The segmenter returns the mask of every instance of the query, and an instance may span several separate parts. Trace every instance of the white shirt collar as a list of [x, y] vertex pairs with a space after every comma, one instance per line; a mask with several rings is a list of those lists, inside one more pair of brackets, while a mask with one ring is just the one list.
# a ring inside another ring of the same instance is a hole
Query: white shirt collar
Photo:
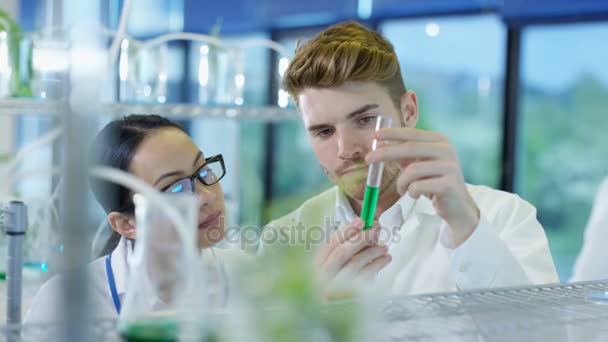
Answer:
[[[414, 206], [418, 201], [414, 199], [407, 193], [406, 193], [379, 217], [379, 222], [382, 227], [390, 230], [399, 229], [405, 222], [411, 213]], [[349, 223], [357, 217], [346, 196], [342, 191], [338, 189], [336, 201], [336, 215], [337, 221], [341, 224]]]
[[134, 242], [122, 236], [117, 246], [113, 251], [111, 261], [112, 271], [114, 275], [115, 284], [117, 292], [120, 295], [124, 294], [126, 290], [130, 265], [133, 254], [133, 243]]

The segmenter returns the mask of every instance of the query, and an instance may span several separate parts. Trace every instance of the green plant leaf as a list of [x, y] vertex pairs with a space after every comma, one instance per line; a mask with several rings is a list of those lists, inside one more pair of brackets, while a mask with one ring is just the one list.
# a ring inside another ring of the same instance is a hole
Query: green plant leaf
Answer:
[[[24, 36], [23, 32], [20, 26], [10, 17], [6, 11], [0, 9], [0, 31], [6, 31], [8, 35], [9, 49], [9, 56], [12, 69], [15, 71], [11, 80], [10, 87], [11, 91], [10, 92], [12, 96], [32, 96], [31, 90], [27, 84], [23, 84], [18, 73], [19, 69], [20, 53], [20, 44]], [[28, 68], [31, 72], [31, 58], [28, 58], [27, 62], [28, 64]]]

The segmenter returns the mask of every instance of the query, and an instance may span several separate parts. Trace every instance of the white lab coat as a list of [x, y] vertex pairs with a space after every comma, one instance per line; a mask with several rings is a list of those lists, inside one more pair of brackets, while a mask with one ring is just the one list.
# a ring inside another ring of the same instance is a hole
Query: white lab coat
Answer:
[[[92, 319], [116, 319], [118, 316], [111, 294], [105, 264], [106, 256], [93, 260], [87, 267], [87, 272], [89, 281], [88, 294], [90, 313]], [[61, 275], [56, 275], [41, 287], [32, 302], [24, 320], [25, 323], [30, 323], [41, 322], [45, 323], [58, 321], [63, 317], [64, 299], [63, 294], [64, 288], [62, 282], [66, 279]], [[117, 291], [122, 304], [124, 301], [128, 271], [127, 258], [132, 255], [132, 250], [130, 241], [122, 237], [117, 246], [112, 253], [111, 263]]]
[[585, 232], [584, 244], [575, 264], [572, 281], [588, 281], [593, 280], [608, 279], [608, 250], [606, 247], [606, 241], [608, 241], [608, 178], [600, 186], [595, 199], [590, 217]]
[[[389, 246], [392, 262], [377, 275], [375, 288], [381, 293], [389, 295], [401, 295], [474, 289], [479, 288], [536, 284], [558, 282], [558, 278], [548, 246], [548, 242], [543, 229], [536, 218], [536, 209], [516, 195], [480, 186], [467, 185], [468, 190], [480, 209], [480, 223], [469, 239], [455, 249], [446, 248], [440, 240], [443, 232], [448, 226], [436, 213], [431, 201], [424, 197], [415, 200], [406, 194], [394, 205], [382, 214], [379, 219], [385, 235], [381, 240]], [[269, 224], [262, 235], [260, 254], [277, 243], [286, 243], [288, 235], [311, 236], [312, 228], [326, 233], [353, 220], [355, 215], [344, 196], [336, 186], [310, 199], [293, 212]], [[321, 245], [317, 243], [311, 250]], [[297, 232], [303, 229], [308, 233]]]
[[[111, 294], [110, 287], [105, 264], [106, 256], [93, 260], [87, 267], [89, 283], [87, 296], [89, 301], [87, 305], [89, 309], [90, 319], [97, 321], [107, 319], [115, 319], [119, 316]], [[25, 317], [24, 323], [51, 323], [58, 322], [63, 316], [64, 299], [63, 295], [64, 288], [62, 284], [65, 278], [57, 274], [41, 287], [33, 300]], [[122, 237], [112, 253], [111, 263], [116, 289], [121, 305], [124, 305], [128, 279], [130, 261], [133, 254], [132, 242]], [[238, 250], [230, 250], [215, 248], [214, 251], [222, 263], [222, 268], [225, 264], [229, 270], [237, 263], [248, 256]]]

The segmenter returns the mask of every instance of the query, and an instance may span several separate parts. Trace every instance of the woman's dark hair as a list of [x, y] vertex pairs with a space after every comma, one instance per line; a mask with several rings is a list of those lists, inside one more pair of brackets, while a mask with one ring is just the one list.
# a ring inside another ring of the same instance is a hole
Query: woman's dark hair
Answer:
[[[157, 130], [164, 128], [174, 128], [184, 131], [182, 127], [170, 120], [157, 115], [137, 115], [133, 114], [110, 122], [94, 138], [91, 149], [91, 165], [96, 166], [103, 166], [128, 171], [129, 165], [137, 149], [146, 136]], [[93, 176], [90, 181], [94, 196], [107, 213], [114, 211], [129, 213], [133, 208], [131, 196], [131, 191], [123, 186]], [[101, 255], [107, 254], [115, 248], [121, 236], [113, 230], [112, 235], [102, 250]]]

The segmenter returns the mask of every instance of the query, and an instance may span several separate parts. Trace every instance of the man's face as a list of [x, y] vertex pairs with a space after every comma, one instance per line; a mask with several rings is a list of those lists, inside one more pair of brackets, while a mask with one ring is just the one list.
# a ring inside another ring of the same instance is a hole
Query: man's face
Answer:
[[[393, 127], [404, 125], [405, 119], [400, 110], [392, 101], [387, 90], [374, 82], [351, 82], [335, 88], [306, 88], [298, 96], [299, 107], [314, 151], [323, 169], [332, 182], [340, 187], [345, 194], [352, 198], [359, 200], [363, 199], [368, 168], [364, 158], [371, 150], [377, 115], [391, 117], [393, 121]], [[399, 173], [398, 165], [391, 163], [386, 163], [381, 188], [390, 184]]]

